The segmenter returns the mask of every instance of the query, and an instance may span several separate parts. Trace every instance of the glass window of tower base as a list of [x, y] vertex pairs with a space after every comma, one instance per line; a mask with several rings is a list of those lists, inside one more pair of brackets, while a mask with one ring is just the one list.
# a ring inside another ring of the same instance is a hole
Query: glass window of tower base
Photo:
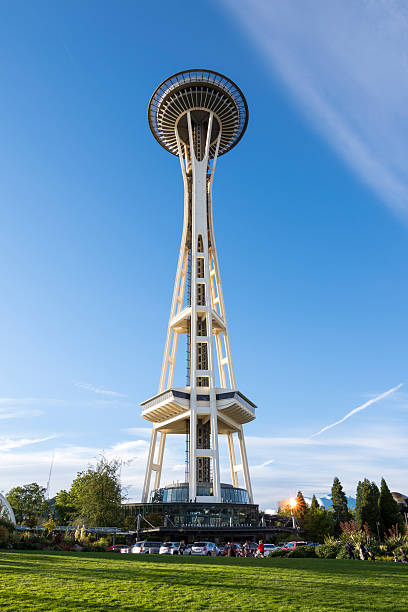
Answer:
[[244, 526], [258, 526], [260, 518], [258, 506], [250, 504], [232, 504], [184, 503], [160, 503], [144, 503], [124, 504], [123, 508], [125, 516], [149, 516], [151, 521], [151, 514], [156, 514], [163, 518], [163, 525], [167, 525], [177, 527], [219, 527]]
[[[195, 502], [189, 499], [189, 487], [188, 483], [178, 483], [158, 489], [152, 491], [151, 496], [151, 502], [156, 503], [165, 502], [163, 503], [180, 502]], [[247, 490], [222, 483], [221, 486], [221, 503], [249, 504], [249, 498]], [[209, 496], [213, 495], [213, 488], [212, 483], [199, 483], [197, 486], [197, 496]]]

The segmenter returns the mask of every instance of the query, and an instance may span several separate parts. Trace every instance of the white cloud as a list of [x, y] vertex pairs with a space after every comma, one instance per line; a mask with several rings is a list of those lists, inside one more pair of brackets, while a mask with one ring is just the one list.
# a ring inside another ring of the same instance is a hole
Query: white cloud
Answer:
[[360, 406], [354, 409], [347, 413], [344, 417], [337, 421], [331, 424], [324, 427], [319, 431], [313, 434], [312, 437], [320, 435], [326, 431], [338, 425], [343, 423], [352, 416], [362, 411], [371, 405], [385, 398], [394, 393], [404, 385], [401, 383], [395, 387], [369, 400]]
[[44, 405], [51, 401], [50, 399], [30, 398], [16, 398], [4, 397], [0, 399], [0, 420], [12, 419], [41, 416], [44, 414], [44, 410], [34, 409], [30, 407], [34, 405]]
[[[329, 492], [334, 476], [339, 476], [347, 493], [354, 496], [357, 480], [365, 477], [378, 482], [383, 475], [392, 489], [406, 492], [406, 475], [408, 467], [406, 456], [407, 427], [387, 425], [367, 428], [356, 435], [336, 437], [333, 430], [329, 440], [295, 437], [277, 437], [245, 436], [255, 499], [263, 508], [274, 507], [277, 500], [286, 498], [300, 490], [309, 497], [314, 493], [321, 495]], [[145, 439], [132, 440], [120, 440], [106, 448], [69, 445], [56, 447], [51, 482], [51, 495], [62, 488], [68, 488], [77, 472], [86, 469], [89, 464], [94, 464], [102, 451], [107, 458], [117, 458], [123, 461], [121, 476], [123, 484], [128, 490], [129, 500], [140, 501], [149, 444]], [[13, 486], [34, 481], [46, 486], [51, 460], [50, 450], [36, 449], [29, 447], [2, 449], [0, 444], [0, 487], [8, 490]], [[184, 481], [184, 453], [183, 436], [168, 436], [165, 453], [165, 463], [162, 482], [167, 483]], [[220, 454], [223, 482], [230, 482], [230, 473], [226, 441], [222, 439]]]
[[276, 461], [273, 459], [269, 460], [268, 460], [258, 465], [252, 465], [251, 464], [250, 469], [261, 469], [273, 464]]
[[375, 2], [345, 2], [341, 0], [314, 0], [306, 2], [302, 0], [239, 0], [223, 0], [226, 6], [249, 32], [274, 74], [278, 74], [301, 109], [355, 172], [396, 212], [406, 217], [408, 210], [408, 175], [406, 171], [408, 118], [408, 83], [406, 34], [408, 27], [408, 4], [399, 0], [379, 0]]
[[55, 438], [57, 437], [55, 433], [54, 435], [47, 436], [42, 438], [33, 439], [27, 438], [16, 439], [6, 438], [0, 438], [0, 451], [7, 451], [12, 450], [30, 445], [41, 443]]
[[112, 446], [111, 451], [110, 449], [110, 454], [116, 454], [121, 455], [129, 453], [133, 453], [142, 451], [143, 457], [148, 446], [148, 443], [144, 440], [134, 440], [132, 441], [121, 442]]
[[73, 384], [77, 387], [97, 394], [109, 396], [121, 398], [127, 398], [128, 396], [124, 394], [118, 392], [105, 389], [101, 387], [97, 387], [91, 384], [87, 383], [76, 382]]
[[42, 416], [44, 413], [44, 411], [38, 410], [12, 410], [8, 409], [0, 408], [0, 420], [12, 419], [28, 417]]
[[[356, 427], [354, 421], [348, 420], [342, 428], [334, 428], [324, 436], [315, 438], [305, 437], [304, 428], [296, 429], [296, 424], [291, 424], [291, 436], [274, 436], [251, 435], [251, 430], [256, 424], [246, 427], [246, 444], [255, 499], [263, 508], [274, 507], [277, 500], [286, 498], [300, 490], [309, 497], [314, 493], [320, 495], [328, 493], [335, 475], [339, 476], [347, 493], [354, 496], [357, 481], [365, 477], [378, 482], [383, 475], [392, 489], [407, 493], [406, 475], [408, 468], [406, 456], [406, 441], [408, 433], [408, 426], [401, 414], [404, 393], [399, 393], [384, 399], [384, 405], [370, 412], [372, 418], [364, 417], [364, 426]], [[127, 435], [119, 433], [116, 441], [107, 445], [104, 441], [92, 446], [80, 446], [76, 444], [60, 444], [55, 449], [55, 456], [51, 482], [51, 495], [62, 488], [68, 488], [77, 472], [85, 470], [90, 463], [94, 464], [102, 451], [108, 458], [118, 458], [122, 460], [121, 478], [130, 500], [139, 501], [141, 496], [149, 444], [150, 427], [131, 428]], [[35, 481], [45, 486], [47, 482], [51, 461], [50, 447], [30, 446], [11, 447], [6, 441], [6, 446], [0, 447], [0, 487], [8, 490], [13, 486]], [[167, 436], [162, 483], [184, 482], [184, 459], [185, 441], [183, 435]], [[220, 437], [221, 482], [231, 482], [227, 447], [225, 436]], [[31, 435], [21, 435], [18, 439], [30, 439]], [[239, 448], [236, 444], [237, 461], [239, 462]], [[243, 482], [241, 472], [239, 476], [241, 486]]]

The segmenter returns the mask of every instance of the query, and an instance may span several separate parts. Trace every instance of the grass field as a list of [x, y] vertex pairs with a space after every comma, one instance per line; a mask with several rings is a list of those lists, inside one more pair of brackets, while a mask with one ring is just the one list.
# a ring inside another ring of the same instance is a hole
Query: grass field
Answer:
[[347, 610], [408, 610], [408, 567], [384, 562], [373, 563], [369, 562], [315, 559], [249, 559], [126, 555], [105, 553], [17, 552], [0, 552], [0, 609], [13, 611], [24, 610], [159, 610], [166, 611], [225, 610]]

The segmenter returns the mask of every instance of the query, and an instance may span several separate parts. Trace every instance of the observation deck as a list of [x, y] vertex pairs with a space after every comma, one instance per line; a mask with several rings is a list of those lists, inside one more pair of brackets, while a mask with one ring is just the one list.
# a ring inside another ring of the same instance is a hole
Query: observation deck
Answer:
[[190, 110], [193, 121], [206, 121], [209, 112], [214, 113], [210, 142], [209, 158], [215, 157], [217, 138], [221, 130], [221, 137], [218, 152], [218, 156], [225, 154], [235, 146], [242, 137], [246, 129], [248, 121], [248, 108], [244, 95], [235, 83], [223, 75], [213, 71], [197, 69], [193, 69], [174, 74], [159, 85], [153, 94], [148, 107], [148, 119], [151, 130], [157, 141], [168, 151], [174, 155], [178, 155], [176, 128], [183, 143], [187, 146], [189, 141], [186, 112]]
[[[190, 401], [190, 387], [178, 389], [169, 389], [142, 403], [142, 416], [147, 420], [159, 425], [158, 430], [168, 433], [185, 433], [184, 417], [189, 419]], [[234, 424], [245, 424], [255, 419], [255, 412], [256, 406], [241, 393], [236, 390], [223, 389], [217, 388], [216, 393], [218, 424], [219, 433], [226, 433], [234, 429]], [[203, 389], [197, 396], [197, 413], [203, 415], [210, 413], [210, 397], [207, 389]]]

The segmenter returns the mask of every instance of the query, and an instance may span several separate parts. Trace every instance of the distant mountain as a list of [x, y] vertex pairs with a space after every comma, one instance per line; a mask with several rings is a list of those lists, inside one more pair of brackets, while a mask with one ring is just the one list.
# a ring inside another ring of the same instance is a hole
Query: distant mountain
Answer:
[[[322, 496], [316, 496], [318, 502], [320, 506], [324, 506], [327, 510], [332, 507], [332, 494], [327, 494]], [[352, 511], [355, 507], [356, 503], [356, 499], [347, 495], [347, 500], [348, 508]], [[305, 497], [305, 500], [308, 505], [310, 505], [313, 498]]]
[[[330, 509], [332, 506], [332, 494], [325, 494], [327, 495], [316, 496], [319, 505], [325, 507], [323, 508]], [[355, 510], [356, 500], [354, 497], [346, 496], [349, 510]], [[267, 514], [273, 515], [278, 513], [278, 510], [275, 508], [269, 508], [264, 511]], [[289, 498], [286, 500], [282, 500], [279, 502], [277, 502], [277, 507], [285, 507], [289, 502]], [[311, 497], [304, 497], [306, 503], [310, 506], [312, 499]]]

